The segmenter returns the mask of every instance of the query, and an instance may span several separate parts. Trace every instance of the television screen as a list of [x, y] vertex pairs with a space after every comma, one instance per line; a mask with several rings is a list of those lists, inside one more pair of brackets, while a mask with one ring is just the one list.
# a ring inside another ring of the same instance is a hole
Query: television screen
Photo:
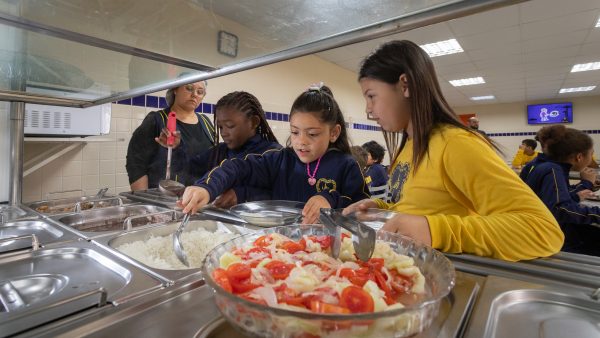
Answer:
[[535, 105], [527, 105], [527, 112], [528, 124], [544, 124], [567, 123], [573, 123], [573, 117], [572, 102], [566, 102], [564, 103], [541, 104]]

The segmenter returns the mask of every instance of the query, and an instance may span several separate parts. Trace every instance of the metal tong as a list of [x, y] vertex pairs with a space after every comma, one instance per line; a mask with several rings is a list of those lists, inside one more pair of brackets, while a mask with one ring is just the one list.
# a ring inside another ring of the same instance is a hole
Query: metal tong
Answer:
[[341, 245], [341, 228], [348, 230], [352, 235], [352, 240], [354, 249], [357, 256], [361, 261], [368, 261], [371, 257], [375, 249], [376, 231], [370, 227], [356, 220], [344, 215], [339, 211], [332, 209], [320, 209], [320, 220], [326, 227], [333, 238], [332, 251], [332, 256], [337, 259], [339, 256]]

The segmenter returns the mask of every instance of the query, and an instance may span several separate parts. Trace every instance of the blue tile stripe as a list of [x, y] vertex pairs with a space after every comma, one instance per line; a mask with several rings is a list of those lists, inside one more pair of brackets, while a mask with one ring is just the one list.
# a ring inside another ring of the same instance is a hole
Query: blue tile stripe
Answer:
[[[165, 99], [166, 98], [152, 95], [144, 95], [122, 100], [117, 102], [113, 102], [113, 104], [119, 104], [155, 108], [165, 108], [167, 104]], [[381, 127], [374, 125], [370, 125], [358, 123], [346, 123], [347, 128], [370, 131], [381, 131]], [[267, 111], [265, 113], [267, 120], [287, 122], [289, 121], [289, 114], [284, 113], [272, 112]], [[215, 105], [208, 103], [202, 103], [195, 111], [207, 114], [213, 114]]]
[[[517, 136], [535, 136], [537, 132], [533, 131], [534, 132], [519, 132], [499, 133], [488, 133], [486, 134], [490, 137], [496, 137]], [[600, 134], [600, 130], [580, 130], [583, 132], [589, 134]]]

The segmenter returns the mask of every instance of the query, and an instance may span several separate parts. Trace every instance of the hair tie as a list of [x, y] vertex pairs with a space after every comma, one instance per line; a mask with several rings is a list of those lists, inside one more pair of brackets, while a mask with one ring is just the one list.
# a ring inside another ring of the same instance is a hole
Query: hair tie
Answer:
[[322, 82], [310, 84], [308, 88], [307, 87], [307, 91], [315, 91], [320, 92], [322, 87], [323, 87], [324, 83], [321, 81]]

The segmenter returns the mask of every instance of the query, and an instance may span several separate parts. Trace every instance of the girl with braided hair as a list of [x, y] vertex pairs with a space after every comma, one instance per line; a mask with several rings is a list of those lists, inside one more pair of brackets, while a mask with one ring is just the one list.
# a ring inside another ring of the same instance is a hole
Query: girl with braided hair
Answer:
[[[183, 166], [192, 177], [199, 178], [226, 159], [243, 158], [250, 154], [261, 154], [270, 149], [280, 149], [281, 147], [267, 122], [263, 108], [258, 99], [252, 94], [242, 91], [236, 91], [223, 96], [217, 103], [215, 107], [214, 122], [215, 127], [214, 140], [224, 140], [207, 151], [188, 158], [184, 143], [180, 145], [176, 136], [175, 146], [179, 145], [173, 153], [173, 165], [177, 167]], [[259, 189], [239, 184], [221, 194], [215, 202], [216, 206], [226, 208], [241, 202], [270, 199], [269, 190]], [[168, 136], [168, 130], [164, 136]]]

